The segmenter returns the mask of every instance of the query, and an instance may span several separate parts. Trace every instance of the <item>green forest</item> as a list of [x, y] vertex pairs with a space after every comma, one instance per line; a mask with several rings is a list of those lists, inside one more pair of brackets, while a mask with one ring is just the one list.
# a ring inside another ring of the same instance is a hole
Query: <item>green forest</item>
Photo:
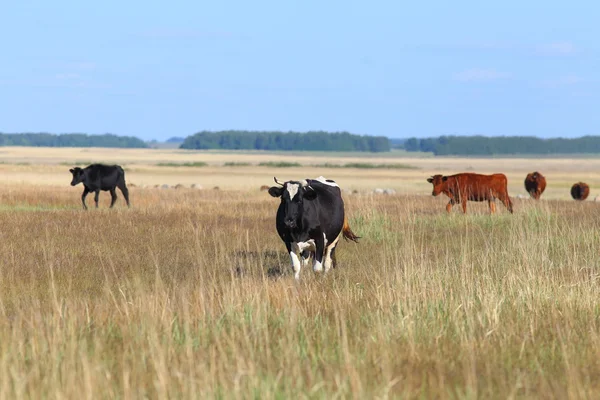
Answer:
[[501, 155], [515, 155], [519, 154], [528, 155], [570, 154], [585, 153], [600, 153], [600, 136], [586, 136], [572, 139], [562, 138], [555, 138], [543, 139], [535, 137], [517, 136], [488, 137], [484, 136], [441, 136], [436, 138], [426, 138], [422, 139], [414, 138], [407, 139], [402, 146], [406, 151], [415, 152], [431, 152], [435, 155], [463, 155], [467, 156], [474, 155], [486, 156]]
[[46, 147], [98, 147], [121, 148], [147, 148], [148, 146], [144, 141], [138, 138], [129, 136], [119, 136], [111, 134], [95, 135], [90, 135], [77, 133], [69, 134], [31, 133], [0, 133], [0, 146], [23, 146]]
[[299, 151], [317, 151], [382, 152], [390, 151], [390, 143], [388, 137], [378, 136], [370, 136], [351, 134], [347, 132], [339, 132], [333, 133], [322, 131], [313, 131], [304, 133], [294, 132], [266, 131], [241, 131], [232, 130], [228, 131], [202, 131], [186, 138], [179, 148], [186, 149], [229, 149], [236, 150], [241, 149]]

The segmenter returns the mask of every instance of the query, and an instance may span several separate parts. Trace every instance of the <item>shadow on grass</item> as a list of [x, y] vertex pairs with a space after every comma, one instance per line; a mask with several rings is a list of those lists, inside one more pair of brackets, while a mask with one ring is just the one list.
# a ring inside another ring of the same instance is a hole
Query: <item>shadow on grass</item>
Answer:
[[276, 279], [287, 274], [282, 266], [287, 260], [286, 254], [270, 250], [260, 251], [251, 251], [239, 250], [234, 253], [237, 260], [237, 265], [234, 271], [235, 275], [239, 277], [243, 277], [256, 274], [257, 272], [262, 274], [262, 270], [257, 271], [256, 266], [265, 266], [270, 265], [266, 271], [266, 276], [269, 278]]

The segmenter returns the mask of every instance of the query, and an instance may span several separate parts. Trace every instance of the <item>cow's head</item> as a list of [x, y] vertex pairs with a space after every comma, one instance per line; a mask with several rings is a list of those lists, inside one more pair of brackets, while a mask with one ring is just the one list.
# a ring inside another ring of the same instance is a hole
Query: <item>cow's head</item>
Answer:
[[447, 176], [437, 175], [435, 175], [427, 179], [428, 182], [433, 184], [433, 188], [432, 195], [436, 196], [443, 192], [446, 186], [446, 182], [448, 178]]
[[287, 228], [295, 228], [300, 226], [304, 208], [303, 205], [305, 200], [312, 201], [317, 197], [316, 191], [305, 181], [289, 181], [281, 183], [274, 178], [276, 183], [282, 186], [272, 186], [268, 191], [272, 197], [280, 197], [284, 208], [284, 223]]
[[82, 168], [76, 167], [69, 170], [72, 173], [73, 177], [72, 182], [71, 180], [71, 185], [74, 186], [82, 182], [84, 178], [84, 171]]

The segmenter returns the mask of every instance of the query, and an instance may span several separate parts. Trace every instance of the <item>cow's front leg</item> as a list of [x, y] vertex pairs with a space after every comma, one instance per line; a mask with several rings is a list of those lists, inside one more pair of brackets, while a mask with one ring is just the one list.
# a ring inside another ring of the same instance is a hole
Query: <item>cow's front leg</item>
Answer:
[[286, 243], [286, 246], [290, 255], [291, 265], [294, 272], [294, 276], [296, 280], [299, 280], [299, 276], [301, 268], [301, 264], [299, 256], [300, 251], [296, 243], [291, 243], [293, 244]]
[[320, 272], [323, 270], [323, 266], [322, 262], [324, 254], [325, 246], [325, 240], [323, 234], [318, 234], [314, 240], [315, 244], [315, 251], [313, 267], [313, 272]]
[[83, 206], [84, 210], [87, 210], [87, 206], [85, 202], [85, 199], [89, 192], [90, 192], [87, 187], [84, 187], [84, 190], [82, 194], [81, 199]]
[[446, 211], [449, 213], [451, 213], [453, 205], [457, 204], [456, 203], [454, 199], [452, 197], [448, 203], [447, 203], [446, 207]]
[[99, 197], [100, 189], [97, 189], [95, 192], [95, 194], [94, 199], [96, 208], [98, 208]]

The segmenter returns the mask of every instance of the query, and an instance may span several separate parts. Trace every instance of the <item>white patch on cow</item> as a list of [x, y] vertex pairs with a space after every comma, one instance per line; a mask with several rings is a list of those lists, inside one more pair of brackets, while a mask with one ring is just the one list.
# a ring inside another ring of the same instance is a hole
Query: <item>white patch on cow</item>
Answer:
[[290, 199], [293, 199], [296, 195], [299, 189], [299, 185], [297, 184], [288, 183], [286, 187], [290, 197]]
[[315, 243], [313, 239], [311, 239], [305, 242], [295, 242], [291, 244], [292, 248], [292, 250], [296, 252], [298, 254], [304, 251], [304, 250], [308, 250], [314, 252], [316, 249]]
[[321, 272], [323, 270], [323, 266], [321, 262], [315, 260], [314, 264], [313, 265], [313, 271], [316, 272]]
[[296, 280], [299, 280], [299, 274], [301, 269], [301, 265], [300, 260], [297, 254], [296, 254], [294, 250], [290, 251], [290, 257], [292, 265], [292, 268], [294, 272], [294, 276]]
[[308, 184], [307, 180], [304, 180], [300, 181], [301, 186], [306, 187]]
[[331, 180], [328, 181], [325, 177], [321, 176], [315, 179], [315, 180], [320, 182], [326, 185], [335, 187], [339, 187], [339, 185], [333, 181]]

